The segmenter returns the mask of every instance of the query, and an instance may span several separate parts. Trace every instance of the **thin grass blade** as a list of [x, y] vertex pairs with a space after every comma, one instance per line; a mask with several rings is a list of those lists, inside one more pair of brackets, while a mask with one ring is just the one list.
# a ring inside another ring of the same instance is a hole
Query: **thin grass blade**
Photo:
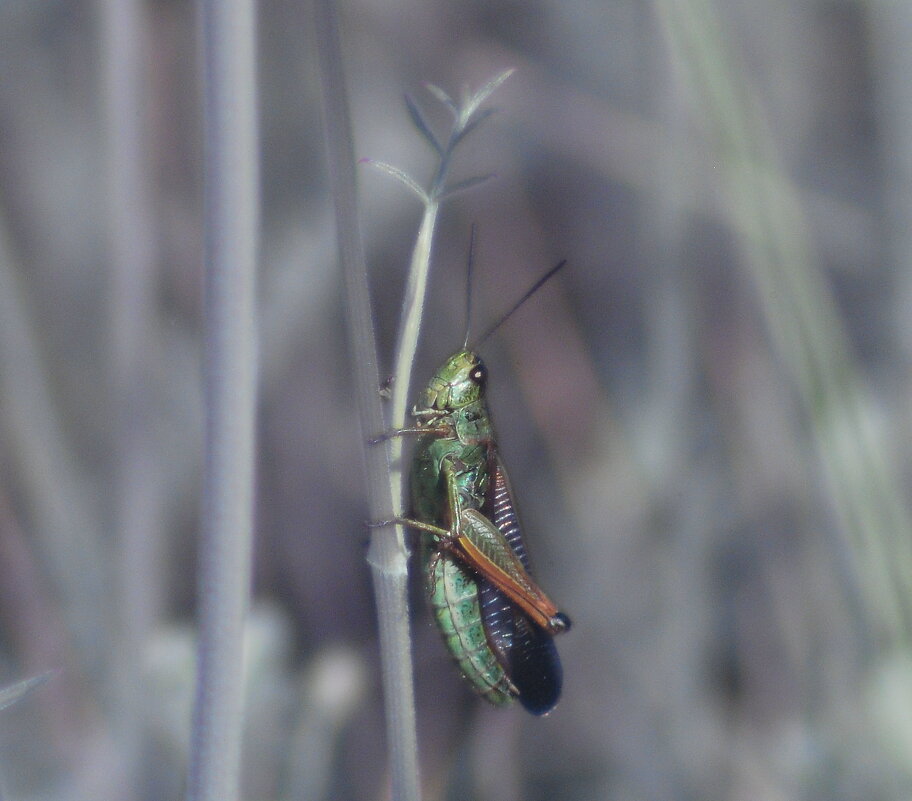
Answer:
[[461, 118], [465, 123], [470, 119], [481, 104], [501, 85], [515, 72], [515, 68], [510, 68], [496, 76], [481, 87], [470, 97], [466, 101], [460, 113]]
[[10, 706], [23, 698], [35, 688], [45, 683], [52, 674], [51, 670], [41, 674], [15, 683], [0, 690], [0, 710]]
[[429, 126], [421, 111], [416, 104], [413, 98], [409, 95], [405, 93], [404, 98], [407, 109], [413, 123], [418, 130], [431, 145], [438, 154], [442, 156], [444, 151], [443, 147]]
[[371, 166], [397, 179], [409, 189], [426, 205], [429, 201], [429, 197], [422, 187], [413, 179], [402, 170], [388, 163], [371, 160], [362, 160], [362, 162]]

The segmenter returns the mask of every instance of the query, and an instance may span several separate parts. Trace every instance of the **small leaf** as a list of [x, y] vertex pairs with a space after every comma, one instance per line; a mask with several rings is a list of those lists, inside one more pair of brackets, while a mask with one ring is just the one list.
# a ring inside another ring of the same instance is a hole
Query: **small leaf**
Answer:
[[438, 154], [442, 155], [443, 150], [441, 145], [429, 126], [423, 115], [409, 94], [405, 94], [404, 97], [407, 109], [409, 113], [413, 123], [418, 130], [431, 145]]
[[493, 173], [483, 175], [475, 176], [456, 183], [443, 189], [435, 198], [441, 200], [475, 187], [476, 186], [497, 176]]
[[466, 124], [471, 117], [482, 103], [502, 84], [515, 72], [515, 68], [511, 68], [496, 76], [481, 87], [470, 97], [466, 101], [460, 111], [460, 118]]
[[427, 194], [413, 179], [400, 169], [384, 162], [368, 160], [361, 160], [379, 170], [384, 172], [398, 180], [407, 187], [426, 204], [430, 201]]
[[425, 83], [426, 89], [432, 94], [453, 113], [453, 115], [458, 117], [459, 109], [457, 105], [443, 89], [433, 84]]
[[0, 690], [0, 710], [1, 710], [15, 703], [21, 699], [33, 689], [47, 681], [53, 671], [49, 671], [39, 675], [13, 684]]

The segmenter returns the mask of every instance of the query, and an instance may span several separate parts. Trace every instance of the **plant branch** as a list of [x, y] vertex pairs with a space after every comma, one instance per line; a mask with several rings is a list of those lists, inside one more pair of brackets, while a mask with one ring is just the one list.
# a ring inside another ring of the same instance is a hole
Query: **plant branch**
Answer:
[[155, 251], [145, 141], [144, 73], [147, 27], [143, 4], [137, 0], [106, 0], [102, 4], [102, 73], [104, 90], [109, 241], [109, 283], [110, 392], [115, 420], [110, 484], [114, 489], [112, 516], [117, 542], [117, 568], [113, 591], [116, 602], [110, 605], [118, 644], [112, 655], [115, 730], [122, 756], [123, 785], [120, 794], [123, 801], [136, 797], [145, 741], [143, 731], [144, 688], [135, 682], [135, 673], [158, 612], [161, 582], [160, 546], [162, 532], [158, 515], [161, 505], [154, 461], [155, 446], [152, 431], [149, 353], [154, 336]]
[[47, 671], [36, 676], [19, 681], [0, 690], [0, 710], [4, 709], [19, 701], [34, 689], [47, 681], [54, 671]]
[[200, 0], [200, 25], [203, 37], [205, 136], [205, 370], [206, 448], [203, 519], [200, 547], [198, 671], [187, 799], [191, 801], [233, 801], [237, 800], [243, 714], [244, 630], [249, 604], [251, 573], [256, 386], [255, 275], [257, 246], [259, 182], [255, 79], [255, 20], [252, 0]]
[[[462, 103], [457, 105], [439, 86], [427, 85], [428, 90], [441, 102], [449, 108], [453, 116], [453, 126], [441, 155], [430, 189], [424, 195], [424, 211], [412, 255], [400, 320], [395, 356], [394, 373], [396, 380], [393, 386], [391, 418], [394, 428], [404, 428], [412, 382], [412, 371], [421, 327], [435, 227], [441, 200], [454, 193], [473, 187], [486, 180], [488, 176], [473, 177], [449, 188], [446, 183], [455, 149], [478, 124], [489, 116], [489, 111], [477, 112], [480, 106], [515, 70], [508, 69], [493, 78], [474, 93], [464, 92]], [[408, 108], [410, 114], [423, 136], [438, 141], [429, 130], [413, 100], [409, 99]], [[391, 478], [395, 503], [401, 504], [403, 496], [403, 476], [400, 468], [393, 471]], [[390, 440], [390, 456], [392, 464], [400, 465], [403, 445], [400, 437]], [[410, 186], [416, 182], [409, 179], [405, 182]]]
[[[348, 329], [354, 364], [360, 433], [362, 443], [384, 430], [373, 323], [365, 263], [358, 222], [354, 150], [337, 20], [332, 0], [314, 0], [314, 28], [321, 78], [321, 88], [329, 174], [335, 206], [339, 258], [345, 284]], [[373, 531], [370, 555], [379, 626], [381, 662], [393, 798], [399, 801], [416, 801], [420, 799], [407, 583], [407, 555], [400, 529], [389, 527]], [[369, 512], [373, 520], [390, 519], [392, 509], [387, 448], [365, 446], [364, 452]]]

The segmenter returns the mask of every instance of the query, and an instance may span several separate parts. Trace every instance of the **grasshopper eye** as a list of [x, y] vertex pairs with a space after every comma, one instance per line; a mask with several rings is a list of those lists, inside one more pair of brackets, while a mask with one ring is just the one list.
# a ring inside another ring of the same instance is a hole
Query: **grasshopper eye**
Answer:
[[482, 386], [485, 384], [487, 376], [487, 371], [483, 364], [479, 364], [469, 373], [470, 380], [477, 385]]

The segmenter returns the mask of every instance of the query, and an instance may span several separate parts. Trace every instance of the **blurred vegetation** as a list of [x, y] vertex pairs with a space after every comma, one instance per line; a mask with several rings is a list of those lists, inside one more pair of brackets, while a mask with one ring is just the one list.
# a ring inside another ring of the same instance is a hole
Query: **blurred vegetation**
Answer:
[[[483, 329], [546, 267], [568, 258], [564, 274], [485, 345], [493, 417], [519, 502], [536, 576], [576, 623], [559, 645], [566, 675], [562, 702], [547, 720], [486, 708], [457, 677], [416, 589], [415, 655], [422, 777], [428, 799], [897, 800], [912, 796], [912, 532], [910, 528], [912, 293], [912, 5], [893, 2], [682, 0], [526, 3], [468, 2], [343, 3], [341, 10], [358, 155], [398, 165], [420, 181], [430, 177], [435, 156], [412, 126], [401, 96], [429, 81], [453, 92], [515, 66], [492, 102], [500, 110], [465, 142], [452, 167], [453, 182], [493, 171], [498, 177], [443, 204], [416, 375], [428, 375], [463, 339], [465, 245], [471, 222], [479, 222], [475, 319]], [[182, 797], [190, 716], [201, 456], [201, 127], [194, 5], [167, 0], [143, 4], [142, 108], [147, 206], [139, 205], [148, 273], [123, 276], [112, 258], [102, 3], [5, 1], [0, 17], [0, 688], [54, 668], [50, 681], [0, 712], [0, 797], [41, 801], [163, 801]], [[254, 602], [250, 624], [245, 799], [384, 799], [387, 783], [375, 624], [367, 565], [361, 457], [325, 167], [308, 4], [261, 3], [259, 25], [263, 183], [261, 397]], [[386, 375], [421, 205], [385, 176], [361, 170], [362, 219]]]

